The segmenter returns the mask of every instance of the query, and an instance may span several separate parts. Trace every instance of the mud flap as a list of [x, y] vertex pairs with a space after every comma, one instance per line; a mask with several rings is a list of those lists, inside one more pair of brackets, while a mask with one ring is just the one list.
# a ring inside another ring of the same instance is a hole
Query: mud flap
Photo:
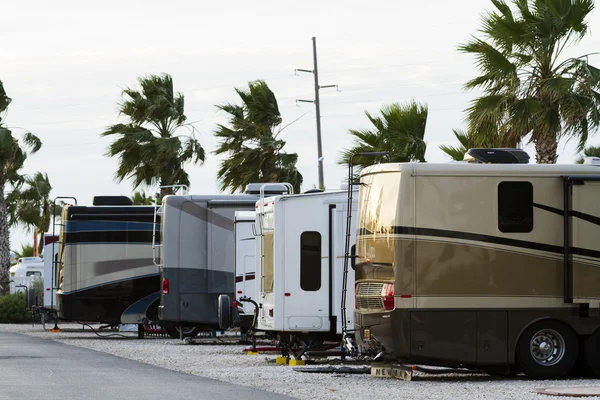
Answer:
[[131, 305], [125, 310], [121, 316], [121, 324], [137, 324], [141, 323], [145, 319], [147, 319], [147, 311], [151, 304], [158, 300], [160, 296], [160, 290], [137, 301]]

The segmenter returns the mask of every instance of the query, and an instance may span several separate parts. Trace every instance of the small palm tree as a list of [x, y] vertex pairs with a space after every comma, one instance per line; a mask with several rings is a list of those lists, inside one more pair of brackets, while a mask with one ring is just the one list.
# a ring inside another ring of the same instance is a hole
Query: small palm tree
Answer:
[[[428, 114], [428, 108], [426, 104], [420, 104], [414, 101], [405, 105], [394, 103], [383, 106], [380, 110], [380, 116], [375, 116], [365, 111], [366, 116], [374, 127], [374, 129], [368, 129], [350, 130], [350, 134], [354, 137], [354, 144], [352, 148], [345, 150], [341, 153], [341, 158], [337, 163], [347, 165], [351, 155], [361, 152], [388, 152], [393, 162], [403, 162], [416, 161], [425, 162], [426, 143], [424, 139], [425, 131]], [[372, 165], [380, 160], [376, 158], [369, 158], [355, 157], [354, 162], [358, 171], [367, 166]]]
[[142, 190], [134, 192], [132, 199], [134, 205], [153, 205], [155, 200], [151, 197], [147, 196], [145, 192]]
[[[127, 99], [120, 104], [120, 113], [128, 119], [128, 123], [111, 125], [101, 136], [119, 136], [112, 144], [106, 154], [110, 157], [119, 157], [119, 168], [114, 176], [119, 183], [126, 178], [132, 179], [134, 189], [143, 184], [149, 186], [164, 186], [180, 184], [189, 186], [189, 177], [183, 166], [188, 163], [201, 164], [205, 161], [205, 152], [194, 134], [194, 129], [191, 124], [186, 123], [187, 119], [184, 113], [184, 96], [180, 93], [175, 93], [171, 76], [167, 74], [159, 76], [154, 75], [138, 78], [142, 92], [127, 87], [123, 92]], [[190, 135], [176, 135], [182, 126], [189, 129]], [[171, 188], [162, 188], [161, 195], [171, 194], [175, 191]]]
[[475, 38], [459, 47], [459, 51], [474, 55], [481, 75], [465, 84], [466, 89], [483, 88], [484, 95], [474, 100], [468, 110], [469, 129], [475, 131], [482, 125], [499, 123], [498, 132], [517, 142], [527, 138], [535, 144], [537, 163], [556, 163], [558, 141], [564, 137], [577, 139], [578, 151], [582, 151], [589, 135], [600, 126], [600, 70], [589, 64], [586, 56], [575, 58], [563, 58], [563, 51], [567, 46], [583, 38], [588, 32], [586, 18], [595, 6], [592, 0], [512, 0], [512, 8], [502, 0], [492, 0], [495, 10], [483, 16], [483, 39]]
[[[480, 131], [476, 132], [471, 130], [467, 131], [454, 129], [453, 132], [459, 143], [459, 146], [439, 145], [440, 149], [446, 153], [450, 158], [456, 161], [463, 161], [464, 156], [469, 149], [476, 148], [496, 148], [505, 146], [502, 142], [502, 137], [496, 133], [483, 133]], [[515, 147], [510, 145], [506, 147]]]
[[583, 164], [585, 160], [585, 157], [600, 157], [600, 147], [598, 146], [588, 146], [590, 147], [586, 147], [576, 161], [576, 163], [581, 164]]
[[7, 110], [11, 100], [7, 95], [1, 81], [0, 82], [0, 194], [0, 237], [0, 292], [5, 292], [9, 276], [10, 260], [10, 240], [8, 214], [5, 191], [8, 185], [17, 188], [23, 183], [24, 179], [20, 172], [28, 155], [37, 152], [41, 147], [42, 143], [36, 136], [28, 132], [22, 136], [22, 143], [19, 143], [19, 139], [13, 136], [12, 132], [4, 122]]
[[15, 258], [18, 259], [24, 257], [33, 257], [34, 255], [34, 249], [32, 245], [28, 243], [26, 244], [21, 244], [21, 249], [19, 250], [14, 250]]
[[34, 235], [39, 235], [37, 253], [40, 254], [43, 250], [43, 234], [49, 231], [51, 219], [55, 217], [59, 217], [64, 202], [54, 205], [50, 197], [50, 193], [52, 189], [47, 173], [36, 172], [33, 176], [28, 176], [24, 177], [24, 183], [23, 187], [14, 189], [7, 198], [9, 214], [9, 226], [23, 225], [29, 231], [33, 231]]
[[277, 137], [286, 127], [280, 127], [282, 120], [275, 95], [264, 81], [259, 80], [249, 83], [249, 90], [235, 89], [242, 101], [241, 105], [230, 103], [215, 106], [229, 115], [230, 127], [218, 124], [215, 134], [220, 140], [219, 146], [214, 153], [226, 157], [221, 163], [217, 176], [221, 190], [230, 189], [232, 193], [243, 188], [248, 184], [254, 182], [287, 182], [291, 183], [295, 191], [299, 193], [303, 178], [296, 167], [298, 157], [296, 153], [285, 153], [283, 149], [286, 143]]

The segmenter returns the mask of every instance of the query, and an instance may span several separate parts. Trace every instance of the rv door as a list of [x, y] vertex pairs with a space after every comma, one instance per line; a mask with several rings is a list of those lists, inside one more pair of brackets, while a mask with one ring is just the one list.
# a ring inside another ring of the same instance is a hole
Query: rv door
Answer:
[[[252, 229], [254, 221], [248, 221], [242, 220], [235, 223], [235, 239], [236, 247], [235, 251], [236, 263], [236, 298], [244, 296], [256, 299], [254, 287], [255, 271], [256, 267], [255, 262], [255, 238]], [[250, 303], [242, 302], [243, 312], [246, 314], [253, 314], [254, 310], [254, 306]]]
[[572, 255], [571, 259], [573, 300], [577, 302], [589, 302], [582, 299], [600, 298], [600, 282], [590, 278], [597, 267], [599, 254], [598, 239], [600, 235], [600, 204], [598, 200], [600, 196], [600, 181], [585, 180], [582, 184], [572, 185], [571, 220], [571, 243]]
[[286, 330], [295, 331], [330, 331], [330, 289], [329, 248], [329, 228], [332, 215], [329, 209], [322, 204], [315, 210], [316, 214], [314, 218], [307, 218], [306, 213], [291, 208], [287, 210], [284, 221], [284, 237], [275, 238], [283, 241], [285, 247], [284, 274], [285, 283], [284, 292], [284, 326]]

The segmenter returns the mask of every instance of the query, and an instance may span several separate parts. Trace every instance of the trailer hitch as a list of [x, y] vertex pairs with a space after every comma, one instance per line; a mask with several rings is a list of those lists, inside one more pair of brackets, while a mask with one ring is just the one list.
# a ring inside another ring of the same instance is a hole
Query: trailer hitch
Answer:
[[257, 302], [256, 302], [249, 297], [243, 296], [238, 299], [238, 301], [242, 302], [246, 302], [250, 303], [254, 305], [254, 314], [253, 321], [249, 330], [250, 333], [251, 331], [252, 337], [252, 352], [256, 352], [256, 327], [258, 311], [259, 306], [258, 306]]

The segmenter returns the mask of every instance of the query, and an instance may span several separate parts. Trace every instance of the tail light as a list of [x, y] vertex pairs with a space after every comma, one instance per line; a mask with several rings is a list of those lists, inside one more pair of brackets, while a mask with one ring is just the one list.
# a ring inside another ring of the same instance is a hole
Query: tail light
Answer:
[[162, 293], [165, 294], [169, 294], [169, 280], [165, 278], [163, 278], [162, 285]]
[[390, 311], [388, 310], [393, 310], [395, 306], [394, 295], [394, 285], [390, 283], [387, 283], [383, 285], [381, 293], [384, 309]]

